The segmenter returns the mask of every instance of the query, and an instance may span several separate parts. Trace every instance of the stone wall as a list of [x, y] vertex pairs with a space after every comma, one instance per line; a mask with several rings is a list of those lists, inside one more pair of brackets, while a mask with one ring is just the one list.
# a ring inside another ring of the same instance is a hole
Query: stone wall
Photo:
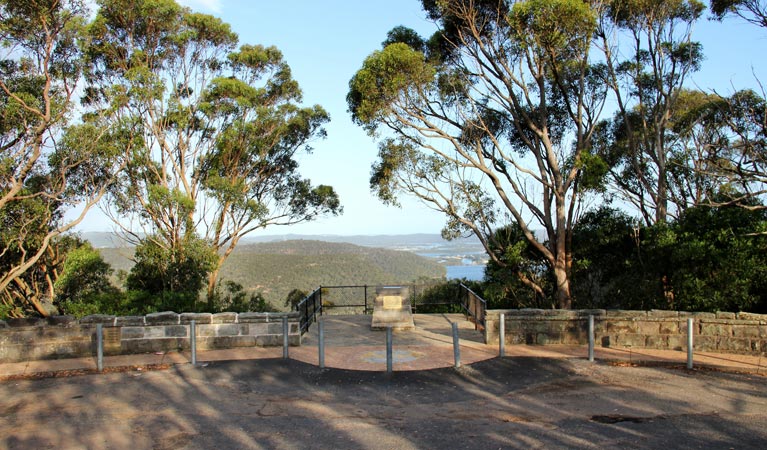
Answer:
[[196, 341], [198, 350], [240, 347], [267, 346], [281, 346], [283, 341], [282, 319], [287, 316], [289, 324], [289, 343], [294, 346], [301, 345], [298, 313], [187, 313], [162, 312], [141, 316], [122, 316], [96, 315], [83, 317], [79, 321], [71, 316], [57, 316], [44, 319], [11, 319], [0, 322], [0, 362], [14, 362], [32, 360], [91, 356], [96, 354], [96, 324], [103, 324], [104, 355], [114, 355], [190, 349], [190, 323], [193, 319], [196, 324]]
[[505, 313], [505, 342], [511, 344], [547, 345], [552, 344], [588, 345], [588, 315], [595, 315], [595, 343], [596, 347], [641, 348], [672, 350], [687, 350], [687, 318], [693, 318], [694, 350], [758, 355], [767, 351], [767, 315], [723, 312], [713, 313], [695, 313], [659, 310], [645, 311], [603, 310], [556, 310], [523, 309], [519, 310], [488, 310], [486, 316], [485, 343], [498, 345], [499, 313]]

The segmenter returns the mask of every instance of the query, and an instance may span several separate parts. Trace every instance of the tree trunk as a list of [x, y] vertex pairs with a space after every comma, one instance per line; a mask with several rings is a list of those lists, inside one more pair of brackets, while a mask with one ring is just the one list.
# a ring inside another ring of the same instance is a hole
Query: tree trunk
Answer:
[[571, 309], [572, 304], [570, 289], [570, 282], [567, 269], [566, 262], [563, 254], [562, 256], [558, 257], [554, 266], [554, 272], [556, 284], [556, 296], [557, 308], [562, 309]]
[[[658, 171], [656, 209], [656, 223], [666, 223], [668, 212], [668, 197], [666, 152], [662, 136], [656, 136], [655, 140], [657, 164]], [[660, 125], [656, 125], [657, 128], [662, 129]]]
[[208, 306], [212, 311], [215, 288], [217, 282], [220, 269], [220, 264], [214, 270], [210, 272], [208, 276], [207, 297]]
[[209, 307], [213, 307], [212, 302], [215, 288], [221, 268], [235, 248], [239, 240], [239, 236], [234, 235], [232, 238], [227, 248], [224, 253], [219, 255], [219, 258], [215, 269], [210, 272], [209, 275], [207, 293], [207, 298]]

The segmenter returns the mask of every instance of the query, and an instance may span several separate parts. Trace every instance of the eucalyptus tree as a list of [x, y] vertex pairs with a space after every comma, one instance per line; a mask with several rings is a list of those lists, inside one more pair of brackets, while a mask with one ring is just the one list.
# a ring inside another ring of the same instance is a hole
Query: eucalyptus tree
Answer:
[[322, 127], [330, 118], [320, 106], [301, 107], [302, 93], [281, 53], [275, 48], [249, 44], [237, 48], [238, 38], [229, 25], [212, 16], [192, 12], [170, 0], [99, 0], [99, 11], [89, 30], [93, 43], [90, 54], [88, 102], [95, 110], [114, 109], [123, 120], [130, 120], [141, 129], [144, 145], [131, 151], [131, 161], [118, 188], [111, 191], [112, 214], [130, 236], [151, 240], [170, 255], [184, 255], [177, 250], [196, 232], [220, 255], [208, 279], [208, 295], [213, 294], [219, 269], [243, 235], [265, 226], [309, 221], [326, 214], [338, 214], [341, 210], [337, 195], [330, 186], [315, 186], [299, 176], [296, 155], [303, 150], [311, 150], [310, 142], [326, 135]]
[[121, 148], [130, 147], [132, 140], [131, 128], [119, 123], [107, 129], [104, 116], [94, 115], [73, 123], [76, 92], [80, 86], [83, 64], [81, 51], [87, 12], [84, 2], [76, 0], [2, 1], [0, 3], [0, 40], [3, 44], [0, 59], [0, 229], [0, 304], [3, 314], [22, 315], [29, 313], [48, 315], [42, 300], [52, 300], [57, 273], [63, 258], [58, 238], [82, 221], [87, 211], [97, 203], [114, 180], [114, 175], [121, 167]]
[[605, 81], [610, 88], [617, 109], [613, 118], [602, 123], [597, 151], [610, 168], [611, 185], [626, 200], [634, 205], [646, 224], [666, 221], [669, 215], [676, 216], [679, 211], [671, 201], [672, 166], [669, 161], [676, 137], [671, 130], [675, 105], [690, 74], [699, 69], [702, 58], [702, 46], [692, 39], [692, 28], [704, 10], [704, 5], [696, 0], [611, 0], [605, 14], [601, 16], [596, 42], [603, 52], [607, 69]]
[[[724, 128], [728, 130], [731, 141], [730, 151], [727, 156], [716, 155], [714, 161], [719, 162], [722, 170], [736, 188], [723, 198], [718, 205], [733, 204], [750, 209], [764, 208], [765, 198], [767, 194], [767, 103], [763, 83], [759, 78], [760, 74], [755, 74], [761, 92], [745, 89], [734, 93], [725, 104], [718, 106], [723, 122]], [[715, 18], [722, 21], [728, 16], [734, 16], [747, 22], [767, 30], [767, 2], [760, 0], [711, 0], [710, 5]]]
[[[381, 49], [368, 56], [350, 82], [347, 100], [353, 119], [380, 140], [379, 158], [372, 168], [371, 187], [383, 201], [397, 204], [399, 194], [414, 195], [428, 206], [444, 213], [448, 221], [442, 235], [453, 237], [468, 232], [477, 235], [496, 264], [505, 265], [497, 246], [494, 229], [511, 222], [552, 269], [555, 287], [551, 305], [570, 308], [571, 237], [581, 201], [589, 189], [598, 187], [604, 165], [591, 154], [591, 138], [606, 97], [604, 66], [594, 63], [590, 51], [602, 4], [577, 0], [530, 0], [515, 2], [492, 0], [423, 1], [423, 7], [440, 28], [428, 41], [403, 27], [394, 28]], [[544, 289], [531, 277], [521, 277], [521, 281], [540, 295]], [[544, 236], [535, 235], [542, 228]]]
[[715, 17], [721, 20], [727, 15], [734, 15], [755, 25], [762, 27], [767, 28], [767, 3], [763, 0], [710, 0], [710, 8]]
[[764, 200], [767, 189], [767, 103], [763, 97], [752, 90], [745, 89], [724, 97], [714, 93], [708, 94], [696, 91], [684, 92], [675, 110], [672, 130], [678, 137], [674, 154], [672, 175], [679, 190], [671, 195], [679, 204], [683, 198], [692, 201], [690, 205], [719, 206], [735, 205], [752, 210], [765, 208]]

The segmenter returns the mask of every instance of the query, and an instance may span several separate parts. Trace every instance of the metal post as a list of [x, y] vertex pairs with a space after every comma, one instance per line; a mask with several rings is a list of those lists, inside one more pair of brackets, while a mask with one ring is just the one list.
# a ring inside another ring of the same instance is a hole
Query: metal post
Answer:
[[288, 319], [285, 315], [282, 319], [283, 339], [283, 359], [289, 359], [289, 352], [288, 347], [289, 349]]
[[453, 321], [452, 326], [453, 340], [454, 352], [455, 368], [459, 368], [461, 364], [460, 363], [460, 349], [459, 345], [458, 324]]
[[325, 356], [324, 333], [324, 320], [320, 320], [318, 323], [318, 335], [319, 333], [318, 347], [319, 357], [318, 355], [319, 363], [319, 367], [324, 370], [325, 366]]
[[191, 319], [190, 324], [190, 343], [191, 359], [191, 363], [193, 366], [197, 364], [197, 357], [196, 334], [196, 321]]
[[364, 285], [364, 299], [365, 309], [364, 314], [366, 314], [368, 313], [367, 290], [367, 285]]
[[392, 331], [392, 327], [387, 325], [386, 332], [386, 355], [387, 369], [387, 373], [393, 373], [393, 348], [392, 340], [393, 342]]
[[592, 363], [594, 360], [595, 333], [594, 319], [594, 315], [589, 315], [588, 322], [588, 360]]
[[505, 357], [505, 314], [501, 313], [499, 316], [499, 357]]
[[688, 317], [687, 322], [687, 369], [693, 369], [693, 319]]
[[103, 353], [104, 348], [103, 343], [103, 325], [99, 323], [96, 325], [97, 349], [97, 370], [101, 373], [103, 370]]

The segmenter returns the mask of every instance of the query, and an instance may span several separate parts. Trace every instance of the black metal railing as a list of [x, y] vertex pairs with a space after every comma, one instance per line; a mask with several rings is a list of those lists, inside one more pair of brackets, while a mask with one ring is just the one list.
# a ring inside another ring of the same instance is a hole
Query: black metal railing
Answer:
[[295, 308], [300, 314], [300, 330], [301, 334], [305, 333], [309, 328], [311, 324], [317, 320], [317, 314], [322, 315], [322, 288], [318, 288], [297, 304]]
[[462, 304], [465, 313], [471, 322], [472, 321], [475, 325], [475, 329], [484, 329], [487, 304], [485, 300], [462, 283], [459, 285], [464, 293]]
[[[374, 285], [351, 285], [321, 286], [323, 305], [323, 313], [328, 314], [372, 314], [378, 289], [386, 287], [406, 288], [413, 313], [461, 312], [461, 297], [460, 292], [454, 289], [445, 289], [443, 284], [403, 284]], [[432, 289], [442, 289], [437, 293], [431, 292]]]
[[466, 286], [462, 284], [403, 284], [381, 285], [350, 285], [320, 286], [295, 306], [297, 310], [301, 315], [300, 321], [302, 334], [309, 330], [310, 325], [316, 321], [318, 315], [329, 314], [372, 314], [378, 288], [393, 287], [407, 288], [412, 312], [417, 313], [464, 313], [477, 329], [483, 329], [485, 322], [486, 301]]

